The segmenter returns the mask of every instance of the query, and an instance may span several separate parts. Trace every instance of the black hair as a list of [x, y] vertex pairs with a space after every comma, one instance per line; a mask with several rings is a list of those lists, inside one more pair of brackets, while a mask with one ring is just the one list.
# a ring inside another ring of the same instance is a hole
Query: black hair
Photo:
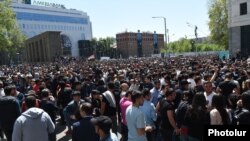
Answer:
[[66, 81], [59, 81], [59, 87], [60, 85], [61, 89], [64, 89], [66, 85], [65, 82]]
[[197, 120], [201, 119], [206, 115], [203, 113], [206, 113], [206, 99], [204, 95], [205, 94], [199, 93], [198, 93], [194, 95], [192, 102], [192, 106], [189, 107], [186, 113], [186, 116], [192, 118], [190, 119]]
[[108, 84], [108, 88], [113, 90], [115, 87], [115, 86], [114, 82], [109, 82]]
[[135, 90], [137, 91], [133, 91], [131, 95], [131, 99], [134, 104], [136, 101], [136, 99], [140, 98], [142, 95], [141, 91]]
[[167, 97], [171, 95], [171, 94], [175, 92], [174, 89], [170, 88], [166, 91], [165, 96]]
[[220, 114], [223, 124], [225, 125], [229, 124], [230, 121], [229, 116], [225, 108], [226, 106], [224, 97], [221, 95], [214, 95], [212, 99], [212, 106], [217, 109]]
[[159, 82], [161, 81], [157, 79], [155, 80], [154, 81], [154, 85], [161, 83]]
[[134, 91], [130, 90], [126, 92], [125, 97], [127, 97], [132, 94], [132, 92]]
[[201, 80], [201, 77], [200, 76], [196, 76], [194, 80], [196, 84]]
[[183, 91], [183, 94], [186, 99], [186, 101], [189, 101], [187, 102], [191, 104], [194, 96], [194, 95], [191, 91], [187, 90], [188, 91]]
[[192, 101], [192, 107], [195, 108], [199, 108], [206, 109], [206, 99], [203, 93], [201, 92], [199, 92], [195, 94]]
[[33, 96], [29, 96], [25, 99], [25, 103], [28, 109], [29, 108], [35, 107], [36, 103], [36, 98]]
[[149, 89], [147, 88], [145, 88], [145, 90], [144, 88], [142, 92], [144, 97], [149, 96], [151, 94]]
[[250, 101], [249, 103], [250, 99], [250, 93], [248, 92], [244, 92], [241, 97], [242, 99], [242, 103], [243, 107], [247, 109], [248, 110], [250, 110]]
[[11, 95], [11, 91], [14, 89], [16, 89], [16, 86], [14, 85], [9, 85], [5, 87], [4, 88], [4, 92], [6, 96], [7, 96]]

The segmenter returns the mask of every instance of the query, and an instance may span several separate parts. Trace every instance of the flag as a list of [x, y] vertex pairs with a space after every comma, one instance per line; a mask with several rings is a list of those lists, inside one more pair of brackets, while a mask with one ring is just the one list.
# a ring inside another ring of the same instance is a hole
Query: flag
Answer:
[[89, 55], [88, 60], [95, 60], [95, 55], [94, 54], [90, 56]]

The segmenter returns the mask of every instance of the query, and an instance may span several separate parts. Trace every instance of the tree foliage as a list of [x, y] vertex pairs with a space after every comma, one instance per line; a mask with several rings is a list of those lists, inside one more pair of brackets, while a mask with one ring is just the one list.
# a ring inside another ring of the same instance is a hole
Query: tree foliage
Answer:
[[209, 9], [208, 13], [209, 17], [209, 23], [208, 23], [210, 31], [210, 38], [212, 42], [221, 46], [225, 49], [228, 49], [228, 26], [227, 28], [228, 20], [228, 13], [227, 4], [227, 0], [211, 0], [209, 4]]
[[95, 49], [95, 52], [97, 56], [97, 58], [100, 58], [102, 56], [107, 56], [113, 58], [117, 58], [117, 52], [116, 48], [113, 48], [113, 46], [115, 42], [115, 38], [111, 37], [107, 37], [105, 38], [98, 38], [100, 39], [93, 38], [91, 41], [91, 47], [92, 45]]
[[208, 42], [200, 43], [195, 43], [195, 40], [191, 39], [181, 38], [180, 40], [173, 42], [169, 43], [167, 47], [169, 48], [164, 48], [160, 51], [163, 52], [168, 53], [168, 52], [172, 53], [189, 52], [195, 52], [197, 48], [198, 53], [199, 52], [206, 51], [219, 51], [224, 49], [220, 46], [216, 44], [212, 44]]
[[12, 53], [13, 53], [20, 50], [21, 47], [23, 47], [23, 43], [25, 39], [24, 35], [21, 33], [17, 24], [15, 15], [11, 7], [11, 0], [5, 0], [1, 2], [0, 3], [0, 50], [2, 51], [6, 51]]

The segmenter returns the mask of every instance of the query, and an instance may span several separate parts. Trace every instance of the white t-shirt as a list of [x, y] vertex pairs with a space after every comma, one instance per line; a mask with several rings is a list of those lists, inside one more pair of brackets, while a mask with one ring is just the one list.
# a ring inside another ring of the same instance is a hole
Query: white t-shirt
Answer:
[[6, 95], [5, 94], [5, 93], [3, 88], [1, 88], [0, 91], [0, 98]]
[[[213, 125], [223, 125], [222, 119], [220, 114], [218, 110], [214, 108], [214, 110], [213, 108], [210, 112], [210, 124]], [[232, 120], [232, 116], [231, 118], [230, 110], [228, 109], [226, 109], [230, 119], [230, 123]]]
[[209, 95], [208, 96], [206, 92], [204, 92], [204, 96], [205, 96], [207, 103], [208, 101], [207, 106], [209, 108], [211, 108], [212, 104], [212, 99], [214, 95], [217, 95], [215, 94], [217, 93], [213, 92]]

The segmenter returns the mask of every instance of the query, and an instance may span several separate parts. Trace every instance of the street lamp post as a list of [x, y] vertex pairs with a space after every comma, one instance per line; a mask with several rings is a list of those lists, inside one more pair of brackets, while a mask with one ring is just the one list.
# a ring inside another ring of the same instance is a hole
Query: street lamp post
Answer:
[[20, 56], [19, 57], [20, 53], [18, 52], [16, 53], [17, 57], [17, 64], [19, 64], [19, 63], [20, 58], [19, 60]]
[[162, 16], [158, 16], [160, 17], [151, 17], [154, 18], [161, 18], [165, 21], [164, 22], [165, 36], [165, 41], [167, 50], [168, 50], [167, 43], [168, 45], [168, 40], [167, 35], [168, 29], [166, 27], [166, 18]]

